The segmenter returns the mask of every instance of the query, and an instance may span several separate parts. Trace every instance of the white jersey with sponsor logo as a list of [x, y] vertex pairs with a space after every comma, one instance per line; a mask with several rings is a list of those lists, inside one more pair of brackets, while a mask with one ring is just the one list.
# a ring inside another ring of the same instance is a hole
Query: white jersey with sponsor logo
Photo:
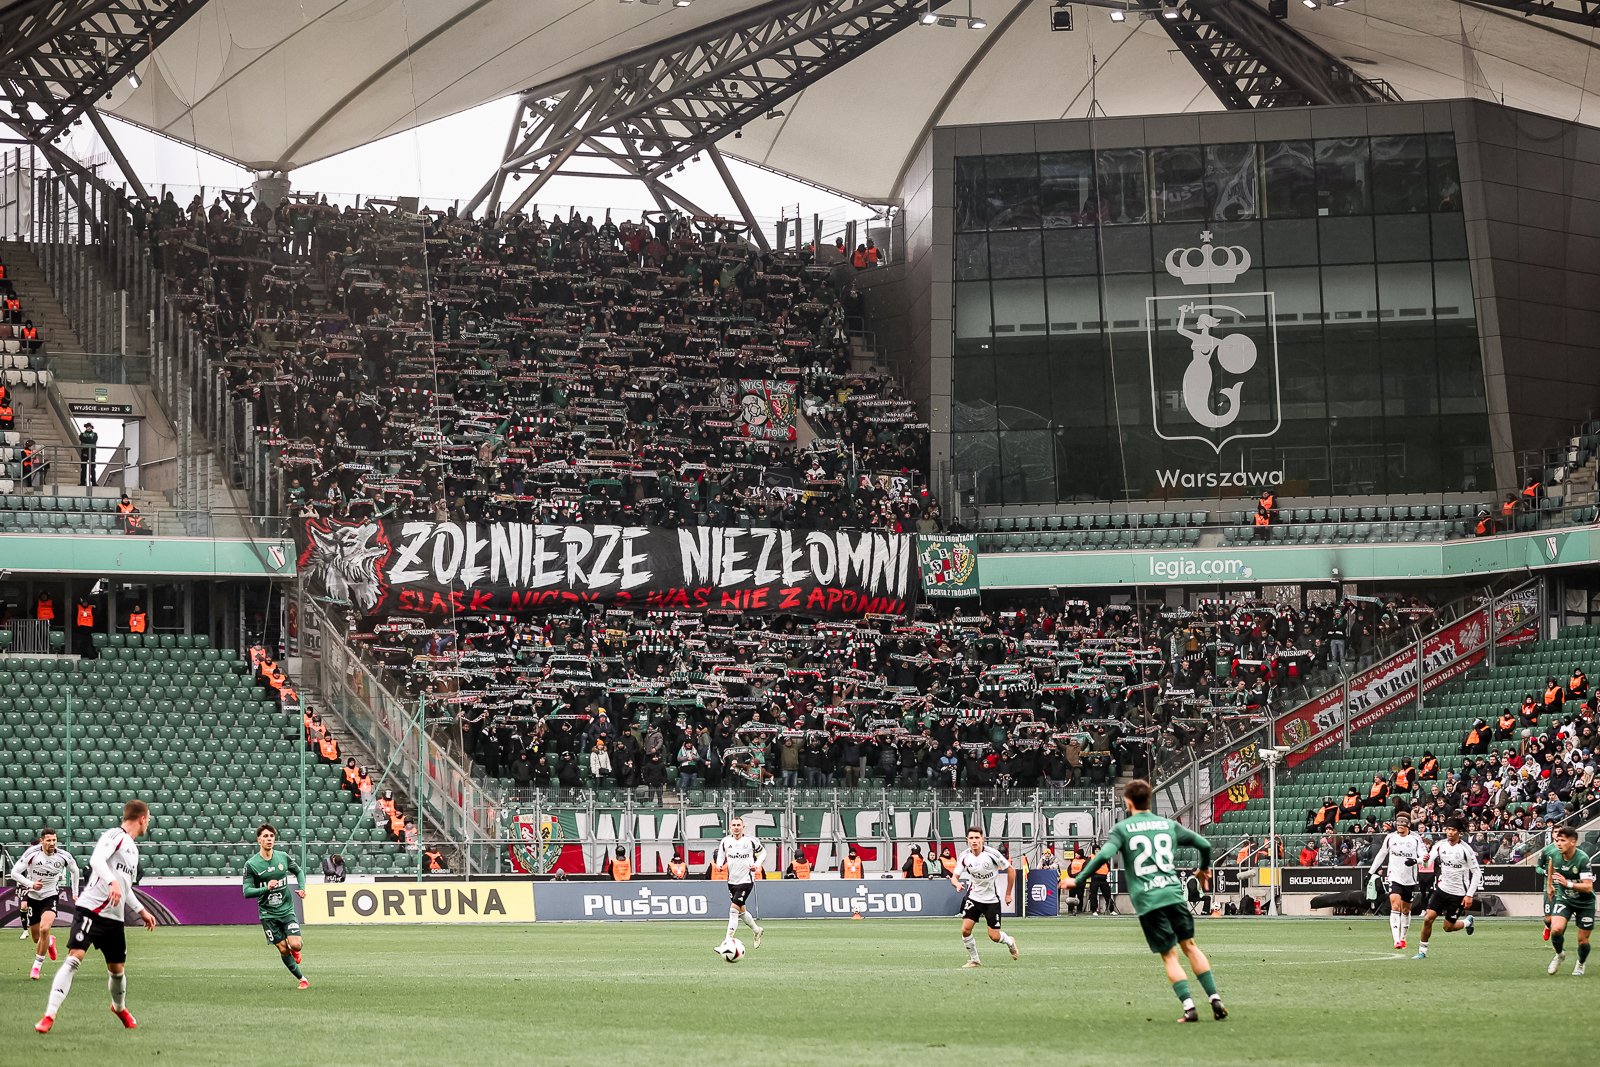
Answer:
[[1418, 834], [1410, 833], [1403, 835], [1391, 831], [1386, 837], [1383, 844], [1369, 869], [1369, 874], [1376, 874], [1387, 858], [1386, 881], [1394, 885], [1413, 886], [1418, 885], [1418, 866], [1427, 855], [1427, 850]]
[[1001, 902], [997, 883], [998, 875], [1012, 868], [1008, 859], [992, 848], [986, 846], [976, 855], [969, 849], [962, 850], [958, 858], [954, 875], [957, 880], [967, 882], [970, 886], [968, 900], [978, 903], [992, 904]]
[[1476, 853], [1465, 841], [1452, 845], [1446, 839], [1435, 842], [1430, 857], [1436, 864], [1436, 888], [1446, 893], [1458, 896], [1470, 896], [1476, 894], [1481, 878], [1481, 869]]
[[[52, 853], [47, 854], [39, 845], [29, 847], [11, 871], [11, 878], [26, 894], [51, 899], [59, 893], [64, 871], [70, 871], [70, 884], [72, 893], [75, 897], [79, 891], [80, 875], [78, 866], [74, 860], [65, 850], [58, 848]], [[41, 886], [35, 890], [34, 882], [42, 882]]]
[[[130, 907], [136, 915], [143, 911], [134, 898], [133, 884], [138, 865], [139, 855], [136, 843], [120, 826], [104, 832], [99, 838], [90, 861], [91, 877], [77, 901], [80, 912], [89, 911], [103, 918], [120, 922], [124, 920], [125, 910]], [[108, 891], [113, 879], [120, 886], [122, 895], [118, 904], [112, 905], [109, 901]]]
[[726, 866], [728, 870], [728, 883], [733, 884], [744, 884], [754, 882], [754, 868], [759, 865], [764, 852], [762, 844], [756, 839], [748, 835], [737, 839], [726, 835], [719, 843], [713, 861], [715, 866]]

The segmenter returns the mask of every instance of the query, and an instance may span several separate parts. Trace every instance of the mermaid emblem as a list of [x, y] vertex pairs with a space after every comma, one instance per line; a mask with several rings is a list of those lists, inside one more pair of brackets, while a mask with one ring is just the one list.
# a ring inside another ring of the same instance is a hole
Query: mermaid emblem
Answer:
[[1281, 428], [1275, 299], [1273, 292], [1233, 292], [1230, 285], [1249, 272], [1252, 262], [1248, 249], [1213, 244], [1211, 231], [1203, 231], [1201, 247], [1173, 249], [1165, 258], [1166, 272], [1186, 286], [1207, 286], [1214, 293], [1209, 299], [1190, 296], [1154, 296], [1145, 298], [1156, 435], [1166, 440], [1193, 440], [1208, 443], [1218, 454], [1230, 440], [1271, 437]]

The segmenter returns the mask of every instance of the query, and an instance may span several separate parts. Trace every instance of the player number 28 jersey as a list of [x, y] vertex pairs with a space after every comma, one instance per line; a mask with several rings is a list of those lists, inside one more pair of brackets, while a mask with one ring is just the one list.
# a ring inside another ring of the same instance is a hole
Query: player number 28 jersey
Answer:
[[[91, 878], [76, 902], [80, 911], [88, 911], [108, 920], [123, 921], [126, 911], [130, 909], [136, 914], [143, 912], [134, 897], [133, 884], [139, 861], [139, 852], [135, 842], [120, 826], [106, 831], [99, 838], [90, 861]], [[114, 880], [121, 888], [120, 902], [113, 906], [109, 900], [109, 888]]]
[[1418, 834], [1410, 833], [1402, 835], [1391, 831], [1386, 837], [1377, 855], [1369, 868], [1369, 874], [1376, 873], [1387, 859], [1386, 881], [1392, 884], [1407, 886], [1418, 885], [1418, 867], [1426, 857], [1427, 851]]
[[738, 838], [726, 836], [720, 841], [713, 861], [714, 865], [726, 866], [728, 870], [728, 880], [730, 884], [741, 884], [753, 882], [753, 869], [759, 864], [764, 853], [764, 848], [758, 840], [749, 836]]
[[[49, 855], [36, 845], [29, 848], [11, 871], [11, 879], [27, 894], [43, 898], [52, 898], [59, 893], [64, 873], [70, 869], [70, 886], [75, 897], [79, 889], [80, 873], [77, 864], [67, 852], [59, 848]], [[43, 882], [39, 889], [34, 888], [34, 882]]]
[[1085, 879], [1102, 865], [1121, 854], [1127, 874], [1127, 891], [1136, 914], [1143, 915], [1167, 905], [1184, 905], [1185, 890], [1176, 868], [1175, 851], [1180, 846], [1196, 848], [1200, 853], [1202, 867], [1209, 867], [1211, 854], [1210, 841], [1172, 820], [1149, 812], [1137, 812], [1114, 825], [1105, 843], [1079, 875]]
[[956, 879], [971, 884], [968, 899], [973, 902], [991, 904], [1000, 902], [998, 876], [1012, 868], [1010, 861], [996, 850], [986, 846], [976, 855], [969, 849], [963, 850], [960, 854], [953, 874]]

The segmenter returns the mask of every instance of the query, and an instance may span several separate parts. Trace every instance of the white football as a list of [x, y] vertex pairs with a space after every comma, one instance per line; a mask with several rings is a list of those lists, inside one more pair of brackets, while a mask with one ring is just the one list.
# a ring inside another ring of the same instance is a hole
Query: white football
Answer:
[[718, 947], [719, 954], [729, 963], [735, 963], [745, 956], [745, 945], [736, 938], [726, 941]]

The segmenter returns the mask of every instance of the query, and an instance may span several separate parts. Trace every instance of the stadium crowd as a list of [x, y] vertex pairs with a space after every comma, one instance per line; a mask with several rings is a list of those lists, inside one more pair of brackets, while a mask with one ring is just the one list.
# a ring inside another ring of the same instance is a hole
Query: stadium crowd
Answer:
[[1193, 612], [1170, 609], [1142, 614], [1129, 607], [1073, 601], [999, 609], [926, 609], [913, 621], [891, 616], [829, 622], [712, 612], [701, 615], [638, 612], [595, 606], [533, 619], [463, 618], [450, 627], [428, 629], [411, 620], [369, 621], [357, 635], [391, 687], [456, 705], [466, 751], [490, 774], [533, 786], [604, 784], [658, 791], [666, 785], [853, 785], [861, 784], [1008, 787], [1064, 787], [1106, 783], [1123, 771], [1148, 773], [1152, 759], [1180, 756], [1232, 721], [1252, 725], [1315, 682], [1331, 656], [1350, 655], [1355, 646], [1339, 637], [1347, 627], [1387, 629], [1429, 612], [1425, 605], [1393, 602], [1301, 611], [1220, 599]]
[[851, 369], [846, 321], [860, 310], [854, 287], [800, 251], [763, 253], [728, 221], [649, 212], [638, 222], [516, 215], [492, 220], [294, 201], [247, 217], [243, 199], [180, 211], [169, 195], [156, 215], [159, 259], [235, 395], [250, 403], [255, 426], [280, 445], [289, 504], [302, 515], [347, 518], [399, 515], [478, 521], [623, 522], [656, 526], [761, 524], [808, 528], [937, 529], [941, 510], [926, 486], [927, 429], [891, 377]]
[[[851, 270], [816, 265], [804, 249], [763, 254], [735, 222], [655, 212], [627, 222], [530, 214], [488, 219], [291, 199], [272, 211], [242, 195], [181, 209], [169, 193], [148, 224], [158, 259], [221, 375], [282, 459], [285, 506], [303, 518], [732, 525], [937, 531], [944, 519], [927, 483], [927, 429], [891, 378], [851, 368], [848, 322], [861, 312]], [[1184, 755], [1300, 696], [1334, 661], [1371, 662], [1384, 635], [1428, 618], [1427, 604], [1364, 599], [1305, 610], [1227, 599], [1190, 611], [1066, 602], [923, 610], [918, 617], [823, 623], [793, 617], [667, 615], [592, 607], [535, 618], [463, 617], [433, 629], [414, 619], [362, 620], [356, 636], [393, 685], [455, 705], [464, 748], [491, 775], [534, 786], [611, 782], [618, 786], [906, 783], [995, 787], [1092, 784]]]

